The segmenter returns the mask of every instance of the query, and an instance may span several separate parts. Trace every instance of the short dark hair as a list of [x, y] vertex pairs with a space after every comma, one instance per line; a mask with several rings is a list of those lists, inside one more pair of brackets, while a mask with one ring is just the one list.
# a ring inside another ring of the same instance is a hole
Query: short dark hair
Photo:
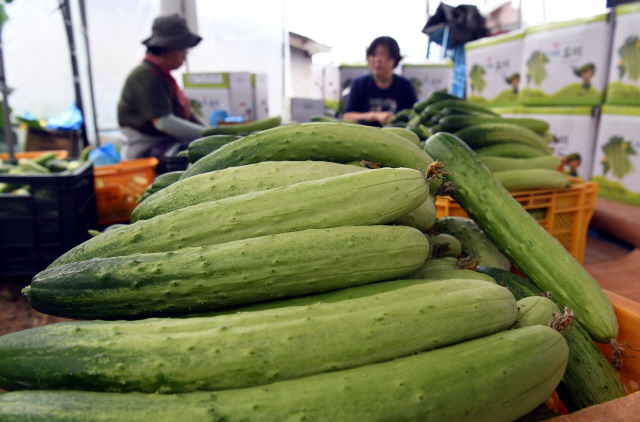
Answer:
[[379, 46], [383, 46], [387, 48], [389, 52], [395, 63], [394, 67], [398, 65], [398, 64], [402, 58], [400, 54], [400, 49], [398, 44], [396, 40], [389, 36], [382, 36], [373, 40], [366, 50], [366, 57], [373, 56], [377, 47]]
[[164, 55], [170, 51], [172, 50], [160, 47], [152, 46], [148, 46], [147, 49], [147, 53], [149, 53], [156, 56], [160, 56]]

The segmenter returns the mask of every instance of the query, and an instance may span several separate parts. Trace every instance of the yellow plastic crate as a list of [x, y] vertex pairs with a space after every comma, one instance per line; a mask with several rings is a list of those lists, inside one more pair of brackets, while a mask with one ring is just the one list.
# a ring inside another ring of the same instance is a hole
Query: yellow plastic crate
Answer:
[[[564, 188], [531, 190], [514, 192], [510, 193], [523, 207], [531, 212], [539, 223], [565, 247], [578, 262], [583, 263], [587, 236], [587, 229], [595, 208], [598, 186], [596, 182], [589, 182], [573, 179], [572, 187]], [[436, 197], [437, 217], [452, 216], [468, 217], [465, 211], [451, 197]]]
[[146, 187], [152, 183], [155, 176], [155, 168], [158, 163], [157, 158], [143, 158], [134, 160], [123, 161], [118, 164], [94, 167], [94, 181], [96, 197], [97, 221], [98, 225], [106, 225], [129, 222], [132, 211], [137, 205]]

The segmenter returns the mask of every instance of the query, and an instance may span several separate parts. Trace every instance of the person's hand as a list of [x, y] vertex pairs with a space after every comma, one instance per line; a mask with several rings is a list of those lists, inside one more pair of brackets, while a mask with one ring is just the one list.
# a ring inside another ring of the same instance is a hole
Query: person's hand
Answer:
[[384, 125], [390, 123], [392, 118], [393, 118], [394, 114], [389, 111], [376, 111], [374, 112], [370, 112], [369, 114], [369, 118], [366, 120], [372, 121], [376, 121]]

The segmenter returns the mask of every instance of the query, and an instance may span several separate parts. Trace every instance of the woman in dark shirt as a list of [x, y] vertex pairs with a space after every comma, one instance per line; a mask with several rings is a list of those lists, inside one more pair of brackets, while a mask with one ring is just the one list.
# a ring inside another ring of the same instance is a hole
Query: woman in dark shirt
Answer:
[[393, 38], [386, 36], [375, 38], [365, 52], [370, 72], [354, 79], [351, 84], [342, 120], [355, 121], [364, 124], [381, 126], [389, 123], [394, 115], [401, 110], [411, 108], [418, 100], [414, 87], [408, 79], [393, 73], [401, 58], [398, 44]]

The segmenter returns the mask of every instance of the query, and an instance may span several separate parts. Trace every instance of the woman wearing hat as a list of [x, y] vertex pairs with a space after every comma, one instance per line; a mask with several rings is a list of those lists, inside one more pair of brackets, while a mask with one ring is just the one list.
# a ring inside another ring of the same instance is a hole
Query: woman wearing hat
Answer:
[[411, 108], [418, 100], [414, 87], [408, 79], [392, 72], [401, 60], [400, 50], [396, 40], [388, 36], [382, 36], [373, 40], [365, 52], [370, 72], [354, 79], [351, 84], [343, 116], [344, 120], [356, 121], [362, 124], [381, 126], [389, 123], [394, 115], [401, 110]]
[[176, 14], [157, 17], [154, 21], [151, 36], [142, 42], [147, 48], [145, 59], [127, 76], [118, 105], [118, 121], [124, 137], [122, 142], [121, 155], [123, 160], [128, 160], [145, 157], [157, 157], [159, 162], [156, 172], [161, 173], [165, 171], [164, 162], [164, 154], [177, 143], [185, 144], [201, 136], [202, 132], [207, 126], [191, 110], [190, 102], [179, 87], [170, 72], [181, 67], [185, 60], [188, 49], [197, 45], [203, 39], [188, 29], [185, 19]]

